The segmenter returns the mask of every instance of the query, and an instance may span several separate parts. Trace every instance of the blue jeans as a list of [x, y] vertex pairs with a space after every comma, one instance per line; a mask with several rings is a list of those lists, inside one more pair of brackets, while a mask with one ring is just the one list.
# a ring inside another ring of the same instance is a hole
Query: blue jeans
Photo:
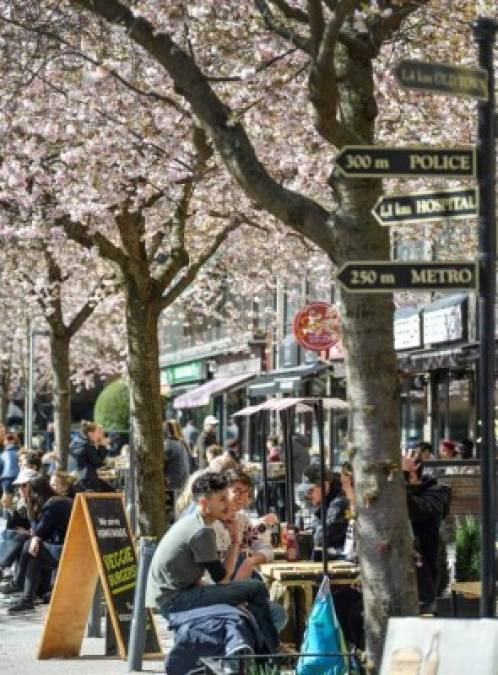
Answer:
[[277, 631], [272, 619], [269, 603], [267, 590], [262, 582], [255, 580], [246, 580], [221, 584], [198, 586], [174, 593], [161, 608], [161, 613], [167, 620], [169, 614], [217, 604], [227, 604], [235, 606], [246, 602], [249, 609], [253, 615], [271, 652], [277, 649], [279, 645], [279, 639]]

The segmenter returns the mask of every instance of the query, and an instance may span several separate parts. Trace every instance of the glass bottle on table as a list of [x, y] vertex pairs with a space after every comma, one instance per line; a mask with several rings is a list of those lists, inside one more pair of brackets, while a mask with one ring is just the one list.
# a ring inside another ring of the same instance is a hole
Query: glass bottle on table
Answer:
[[299, 558], [299, 553], [297, 539], [295, 529], [293, 525], [288, 525], [287, 530], [287, 536], [286, 557], [289, 562], [296, 562]]

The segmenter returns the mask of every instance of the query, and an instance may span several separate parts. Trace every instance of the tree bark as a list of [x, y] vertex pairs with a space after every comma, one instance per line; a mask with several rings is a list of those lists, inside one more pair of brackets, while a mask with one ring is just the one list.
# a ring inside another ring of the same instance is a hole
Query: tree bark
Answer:
[[[412, 615], [418, 613], [412, 539], [409, 527], [405, 487], [401, 464], [399, 418], [399, 379], [393, 340], [394, 305], [391, 294], [350, 294], [344, 291], [342, 298], [348, 396], [351, 403], [351, 436], [358, 518], [358, 528], [369, 672], [378, 672], [389, 616]], [[369, 211], [382, 193], [382, 182], [377, 179], [345, 179], [334, 172], [330, 180], [343, 217], [337, 221], [339, 247], [334, 250], [334, 260], [339, 265], [351, 260], [390, 260], [390, 238], [388, 228], [380, 228]], [[362, 63], [350, 58], [343, 48], [336, 57], [340, 71], [344, 77], [344, 89], [341, 93], [343, 123], [367, 144], [373, 144], [376, 112], [372, 66], [370, 60]]]
[[55, 442], [59, 455], [61, 468], [67, 471], [71, 428], [71, 393], [70, 370], [70, 335], [65, 331], [61, 333], [55, 333], [52, 330], [50, 338], [51, 360], [54, 390], [53, 392], [54, 410]]
[[126, 281], [126, 314], [129, 357], [130, 409], [133, 416], [133, 438], [137, 461], [137, 483], [138, 527], [140, 535], [161, 537], [165, 530], [165, 506], [164, 459], [159, 365], [158, 322], [160, 311], [160, 298], [143, 297], [133, 282]]

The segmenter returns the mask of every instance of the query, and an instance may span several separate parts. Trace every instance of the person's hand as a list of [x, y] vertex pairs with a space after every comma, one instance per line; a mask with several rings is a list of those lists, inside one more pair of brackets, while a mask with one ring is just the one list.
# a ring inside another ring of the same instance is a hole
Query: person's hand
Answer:
[[405, 455], [402, 459], [402, 471], [411, 473], [415, 471], [416, 467], [415, 463], [413, 459]]
[[260, 518], [260, 522], [270, 527], [278, 523], [278, 519], [275, 513], [269, 513], [264, 516]]
[[238, 570], [234, 578], [236, 580], [242, 580], [250, 578], [254, 569], [254, 566], [250, 557], [248, 557], [243, 561]]
[[40, 542], [40, 538], [36, 536], [33, 536], [30, 542], [29, 549], [29, 553], [33, 556], [37, 556], [39, 552]]
[[225, 523], [229, 532], [232, 544], [238, 543], [239, 531], [238, 522], [236, 517], [232, 517], [225, 522]]

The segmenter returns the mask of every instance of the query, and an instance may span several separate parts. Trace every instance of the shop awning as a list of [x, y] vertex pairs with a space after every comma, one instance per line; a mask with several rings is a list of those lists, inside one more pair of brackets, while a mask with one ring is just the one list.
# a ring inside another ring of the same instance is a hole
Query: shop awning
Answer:
[[216, 378], [205, 383], [174, 399], [173, 406], [178, 409], [202, 407], [208, 405], [211, 397], [222, 393], [232, 389], [254, 377], [252, 374], [246, 374], [227, 377], [222, 377]]
[[249, 387], [249, 395], [253, 397], [264, 396], [270, 394], [285, 393], [293, 391], [295, 385], [304, 379], [309, 378], [326, 370], [331, 366], [323, 363], [314, 363], [316, 364], [305, 365], [292, 368], [272, 371], [261, 376], [252, 383]]

